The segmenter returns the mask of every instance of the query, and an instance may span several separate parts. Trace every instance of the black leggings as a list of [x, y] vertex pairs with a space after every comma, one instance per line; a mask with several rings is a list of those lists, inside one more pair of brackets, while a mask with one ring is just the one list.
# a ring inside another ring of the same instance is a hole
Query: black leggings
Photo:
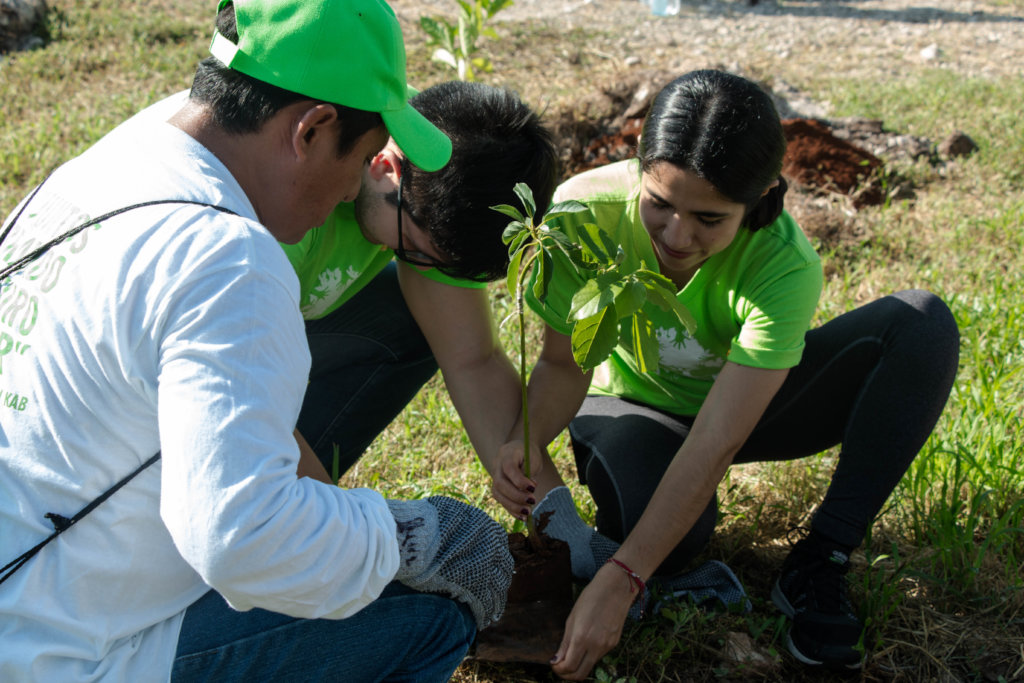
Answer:
[[[812, 529], [850, 548], [860, 545], [869, 526], [932, 431], [948, 397], [958, 365], [959, 331], [946, 303], [928, 292], [912, 289], [878, 300], [844, 314], [807, 334], [805, 352], [732, 462], [778, 461], [806, 457], [841, 443], [842, 447], [829, 488], [811, 523]], [[589, 489], [597, 506], [597, 529], [620, 543], [637, 522], [694, 421], [693, 416], [678, 416], [620, 398], [589, 396], [569, 427], [580, 479]], [[709, 541], [717, 519], [717, 498], [713, 496], [703, 514], [657, 571], [658, 575], [681, 572]]]

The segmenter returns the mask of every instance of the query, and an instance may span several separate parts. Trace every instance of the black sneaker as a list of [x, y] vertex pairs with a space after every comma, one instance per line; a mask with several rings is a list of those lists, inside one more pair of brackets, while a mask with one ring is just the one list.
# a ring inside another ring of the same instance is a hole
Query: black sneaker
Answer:
[[772, 590], [772, 599], [776, 606], [793, 621], [787, 636], [787, 648], [797, 659], [808, 665], [844, 669], [860, 669], [863, 654], [857, 649], [864, 627], [848, 598], [845, 576], [850, 566], [848, 553], [836, 548], [831, 548], [806, 537], [796, 543], [783, 565], [781, 573]]

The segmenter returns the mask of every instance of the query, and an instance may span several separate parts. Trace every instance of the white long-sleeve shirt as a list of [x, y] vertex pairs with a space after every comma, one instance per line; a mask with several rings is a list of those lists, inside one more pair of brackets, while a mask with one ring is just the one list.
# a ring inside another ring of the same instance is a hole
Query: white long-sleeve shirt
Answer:
[[256, 219], [254, 209], [228, 170], [205, 148], [161, 117], [143, 112], [53, 174], [0, 248], [0, 266], [83, 220], [136, 202], [174, 198], [218, 204], [240, 216], [191, 205], [167, 205], [136, 209], [91, 228], [52, 249], [32, 265], [7, 279], [0, 294], [0, 565], [17, 556], [52, 533], [48, 511], [69, 517], [159, 450], [162, 458], [49, 545], [0, 588], [0, 681], [167, 680], [184, 610], [212, 586], [239, 610], [259, 607], [301, 617], [345, 618], [376, 598], [398, 568], [394, 521], [380, 495], [367, 490], [342, 490], [295, 476], [299, 451], [292, 435], [311, 364], [298, 305], [298, 281], [278, 243]]

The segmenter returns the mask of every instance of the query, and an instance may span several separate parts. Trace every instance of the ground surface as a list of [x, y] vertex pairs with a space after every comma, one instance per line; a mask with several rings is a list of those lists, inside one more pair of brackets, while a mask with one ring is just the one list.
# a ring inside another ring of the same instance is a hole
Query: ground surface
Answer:
[[[882, 77], [927, 62], [967, 75], [1020, 74], [1024, 20], [1019, 3], [958, 0], [859, 0], [836, 2], [829, 0], [763, 1], [751, 6], [737, 0], [702, 2], [684, 0], [678, 17], [654, 17], [640, 0], [519, 0], [496, 16], [497, 22], [541, 23], [557, 35], [567, 36], [577, 29], [606, 31], [609, 39], [572, 49], [556, 41], [545, 47], [535, 44], [523, 50], [537, 52], [536, 88], [544, 88], [546, 83], [561, 81], [563, 73], [587, 58], [590, 71], [605, 72], [623, 68], [664, 68], [675, 71], [711, 65], [738, 66], [791, 80], [820, 73], [823, 66], [858, 76]], [[451, 14], [452, 0], [397, 0], [392, 3], [407, 29], [407, 39], [411, 38], [421, 14]]]
[[[923, 158], [933, 165], [948, 163], [949, 155], [936, 151], [948, 137], [971, 128], [968, 120], [941, 139], [926, 139], [888, 128], [885, 121], [851, 121], [831, 118], [828, 99], [811, 100], [791, 83], [816, 83], [842, 72], [854, 78], [893, 78], [918, 69], [947, 69], [966, 77], [994, 77], [1021, 73], [1024, 50], [1024, 9], [1018, 3], [936, 0], [926, 3], [904, 0], [833, 2], [828, 0], [762, 1], [752, 6], [741, 0], [699, 2], [683, 0], [678, 16], [656, 17], [641, 0], [519, 0], [496, 15], [500, 39], [483, 43], [495, 66], [485, 82], [510, 86], [544, 114], [557, 130], [565, 177], [588, 167], [633, 155], [639, 121], [651, 96], [670, 78], [693, 68], [724, 68], [756, 79], [774, 94], [781, 114], [786, 119], [817, 119], [827, 122], [824, 127], [797, 120], [787, 124], [791, 147], [785, 171], [793, 186], [787, 207], [805, 229], [826, 247], [861, 237], [852, 213], [865, 205], [913, 196], [915, 187], [899, 174], [899, 165]], [[453, 18], [453, 0], [397, 0], [393, 3], [403, 25], [413, 64], [430, 55], [417, 21], [422, 14]]]

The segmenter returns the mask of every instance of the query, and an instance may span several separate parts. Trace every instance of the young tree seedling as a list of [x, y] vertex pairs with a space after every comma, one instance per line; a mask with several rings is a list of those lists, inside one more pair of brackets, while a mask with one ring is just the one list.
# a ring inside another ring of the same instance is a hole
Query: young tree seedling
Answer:
[[[675, 287], [670, 279], [652, 270], [641, 260], [638, 266], [627, 266], [624, 249], [606, 232], [593, 223], [584, 223], [577, 230], [578, 243], [569, 238], [554, 221], [563, 216], [589, 210], [584, 204], [574, 200], [560, 202], [538, 217], [532, 190], [524, 183], [518, 183], [513, 189], [525, 212], [506, 204], [490, 207], [512, 218], [503, 233], [503, 242], [508, 245], [510, 262], [505, 283], [515, 302], [514, 314], [519, 323], [519, 363], [522, 399], [524, 458], [523, 473], [530, 478], [529, 421], [527, 397], [526, 348], [524, 293], [528, 280], [533, 279], [533, 294], [540, 301], [545, 301], [555, 266], [572, 268], [583, 283], [573, 294], [568, 322], [572, 322], [571, 343], [574, 360], [585, 373], [593, 370], [610, 355], [619, 342], [619, 321], [627, 319], [633, 355], [638, 368], [643, 372], [656, 372], [659, 366], [659, 345], [653, 324], [642, 308], [648, 300], [663, 310], [674, 313], [691, 335], [696, 327], [693, 315], [677, 300]], [[532, 514], [527, 517], [527, 535], [535, 549], [541, 543]]]

